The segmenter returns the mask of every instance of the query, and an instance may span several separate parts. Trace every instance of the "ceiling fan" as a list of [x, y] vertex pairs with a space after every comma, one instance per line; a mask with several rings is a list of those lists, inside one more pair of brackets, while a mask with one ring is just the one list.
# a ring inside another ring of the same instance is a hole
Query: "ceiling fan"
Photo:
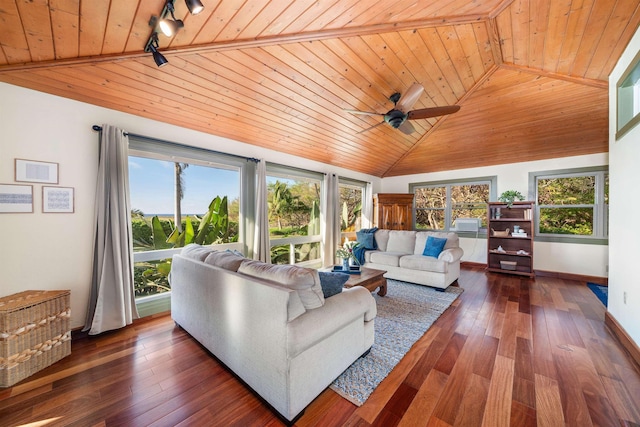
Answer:
[[388, 98], [394, 103], [394, 108], [386, 113], [377, 113], [346, 109], [345, 111], [356, 114], [375, 116], [383, 116], [384, 120], [378, 124], [357, 133], [362, 133], [380, 125], [386, 123], [406, 134], [410, 134], [415, 132], [415, 128], [408, 120], [423, 119], [456, 113], [461, 107], [457, 105], [410, 110], [421, 96], [424, 90], [423, 86], [418, 83], [413, 83], [403, 95], [399, 93], [395, 93]]

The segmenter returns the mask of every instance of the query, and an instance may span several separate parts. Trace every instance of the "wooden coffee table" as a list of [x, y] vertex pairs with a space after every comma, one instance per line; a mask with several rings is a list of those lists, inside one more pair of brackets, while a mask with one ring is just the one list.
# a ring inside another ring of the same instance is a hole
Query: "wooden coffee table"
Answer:
[[379, 288], [378, 295], [382, 296], [386, 295], [387, 289], [387, 282], [383, 275], [387, 271], [385, 271], [362, 267], [360, 274], [350, 274], [349, 280], [345, 283], [344, 287], [349, 288], [356, 286], [362, 286], [372, 292]]

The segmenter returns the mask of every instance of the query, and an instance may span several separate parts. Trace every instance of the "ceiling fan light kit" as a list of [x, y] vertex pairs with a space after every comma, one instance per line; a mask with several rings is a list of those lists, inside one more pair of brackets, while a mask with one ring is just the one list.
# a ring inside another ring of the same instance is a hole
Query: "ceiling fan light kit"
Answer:
[[[149, 23], [153, 30], [145, 46], [144, 52], [152, 53], [154, 61], [159, 68], [165, 65], [169, 62], [159, 51], [158, 28], [166, 37], [171, 37], [175, 35], [177, 31], [184, 27], [184, 21], [175, 18], [175, 11], [174, 0], [166, 0], [164, 7], [158, 16], [152, 16]], [[190, 13], [193, 15], [200, 13], [205, 7], [200, 0], [185, 0], [186, 5]]]
[[418, 100], [424, 91], [424, 87], [418, 83], [413, 83], [403, 95], [399, 93], [395, 93], [390, 96], [389, 100], [394, 103], [394, 108], [383, 114], [377, 113], [353, 110], [344, 110], [353, 114], [383, 116], [383, 121], [358, 133], [362, 133], [380, 125], [380, 124], [387, 123], [392, 127], [406, 134], [410, 134], [415, 132], [415, 128], [408, 120], [424, 119], [434, 117], [451, 114], [457, 112], [461, 107], [457, 105], [438, 107], [426, 108], [415, 110], [410, 110]]

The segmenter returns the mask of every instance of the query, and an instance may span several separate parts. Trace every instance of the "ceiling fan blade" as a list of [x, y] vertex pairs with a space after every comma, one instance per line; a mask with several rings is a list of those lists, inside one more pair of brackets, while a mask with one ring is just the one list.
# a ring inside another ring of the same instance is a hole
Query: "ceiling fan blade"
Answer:
[[405, 113], [409, 111], [417, 101], [420, 97], [424, 91], [423, 86], [418, 83], [413, 83], [409, 88], [401, 97], [398, 101], [395, 108]]
[[364, 115], [375, 116], [383, 116], [384, 114], [377, 113], [371, 112], [360, 111], [358, 110], [344, 109], [343, 111], [354, 114]]
[[355, 134], [360, 134], [370, 130], [376, 127], [386, 123], [387, 122], [383, 121], [377, 124], [360, 131]]
[[422, 119], [434, 117], [451, 114], [456, 112], [461, 108], [457, 104], [452, 106], [436, 107], [420, 109], [411, 111], [408, 114], [408, 120]]
[[404, 121], [397, 129], [399, 130], [405, 134], [409, 135], [416, 131], [415, 130], [414, 126], [408, 121]]

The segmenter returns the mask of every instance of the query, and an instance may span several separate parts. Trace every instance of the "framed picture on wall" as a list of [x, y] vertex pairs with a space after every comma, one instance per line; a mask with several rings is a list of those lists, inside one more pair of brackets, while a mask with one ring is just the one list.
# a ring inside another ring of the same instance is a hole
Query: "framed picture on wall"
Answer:
[[15, 182], [32, 182], [52, 184], [58, 184], [58, 163], [45, 162], [39, 161], [20, 159], [15, 158]]
[[13, 184], [0, 184], [0, 213], [33, 213], [33, 185]]
[[43, 198], [42, 209], [43, 213], [74, 213], [74, 187], [58, 187], [42, 186]]

